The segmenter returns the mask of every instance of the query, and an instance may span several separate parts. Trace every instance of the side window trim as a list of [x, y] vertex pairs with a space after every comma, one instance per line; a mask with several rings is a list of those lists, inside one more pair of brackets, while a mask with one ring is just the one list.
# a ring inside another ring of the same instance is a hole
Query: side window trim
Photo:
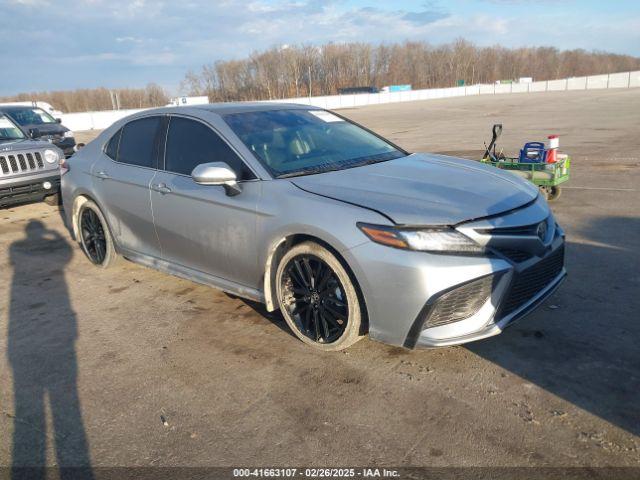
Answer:
[[254, 177], [253, 179], [239, 180], [238, 183], [252, 182], [261, 180], [260, 178], [249, 164], [245, 160], [235, 147], [228, 141], [226, 137], [219, 132], [216, 128], [207, 122], [199, 118], [183, 114], [172, 113], [168, 115], [169, 119], [167, 123], [162, 163], [162, 167], [161, 171], [172, 174], [190, 178], [190, 175], [188, 175], [166, 170], [166, 148], [171, 121], [173, 117], [183, 118], [189, 120], [199, 122], [209, 129], [221, 139], [239, 159], [240, 161]]
[[166, 157], [168, 136], [171, 122], [171, 115], [165, 115], [165, 119], [163, 120], [162, 131], [164, 138], [160, 137], [159, 141], [161, 142], [161, 154], [158, 158], [158, 166], [157, 170], [162, 172], [166, 172]]
[[120, 127], [117, 133], [118, 137], [117, 141], [117, 145], [115, 155], [116, 158], [112, 160], [117, 162], [117, 161], [119, 154], [119, 150], [121, 142], [123, 129], [125, 127], [122, 127], [124, 126]]

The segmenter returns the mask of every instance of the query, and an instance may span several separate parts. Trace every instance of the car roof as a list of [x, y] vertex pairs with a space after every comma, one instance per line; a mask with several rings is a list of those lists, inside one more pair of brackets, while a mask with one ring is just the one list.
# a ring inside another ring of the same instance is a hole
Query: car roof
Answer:
[[311, 106], [290, 103], [272, 102], [230, 102], [226, 103], [217, 103], [202, 105], [195, 105], [192, 107], [207, 110], [219, 114], [236, 113], [260, 111], [269, 111], [291, 109], [304, 109], [317, 108]]
[[0, 104], [0, 112], [4, 112], [17, 111], [27, 109], [31, 110], [34, 109], [40, 109], [42, 108], [36, 106], [16, 105], [4, 105]]
[[227, 102], [225, 103], [217, 103], [197, 105], [171, 106], [141, 111], [136, 116], [153, 114], [182, 113], [196, 115], [201, 114], [205, 111], [214, 113], [219, 115], [250, 112], [301, 109], [307, 110], [314, 109], [318, 109], [318, 107], [290, 103], [270, 102]]

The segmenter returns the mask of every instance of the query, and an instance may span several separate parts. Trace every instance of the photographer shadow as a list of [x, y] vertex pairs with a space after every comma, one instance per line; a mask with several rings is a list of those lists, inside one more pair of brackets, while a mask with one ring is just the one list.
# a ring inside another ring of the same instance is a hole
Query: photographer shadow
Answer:
[[47, 401], [51, 412], [53, 428], [52, 441], [55, 445], [56, 463], [60, 468], [60, 478], [93, 478], [77, 387], [77, 375], [78, 369], [75, 346], [78, 333], [76, 315], [71, 306], [64, 271], [72, 256], [71, 246], [58, 232], [47, 229], [41, 221], [32, 220], [26, 225], [24, 238], [13, 243], [10, 248], [10, 259], [13, 270], [10, 298], [7, 347], [9, 363], [12, 369], [15, 413], [12, 452], [12, 478], [46, 478], [47, 426], [45, 412]]

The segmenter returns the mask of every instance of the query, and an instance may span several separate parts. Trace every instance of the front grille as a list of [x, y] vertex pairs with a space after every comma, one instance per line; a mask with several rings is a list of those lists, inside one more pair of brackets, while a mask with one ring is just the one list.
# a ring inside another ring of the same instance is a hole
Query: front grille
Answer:
[[516, 263], [520, 263], [525, 261], [533, 257], [533, 254], [525, 251], [515, 249], [505, 248], [496, 248], [495, 250], [506, 257], [510, 260]]
[[476, 229], [477, 232], [486, 235], [531, 235], [535, 236], [537, 227], [538, 227], [539, 223], [534, 224], [521, 226], [507, 227], [497, 227], [482, 229]]
[[564, 246], [554, 252], [523, 272], [517, 273], [501, 310], [501, 315], [505, 316], [510, 314], [529, 301], [537, 294], [551, 283], [562, 271], [564, 264]]
[[44, 169], [44, 163], [40, 152], [26, 152], [28, 153], [23, 153], [8, 155], [0, 155], [0, 174], [5, 175], [10, 175], [20, 173], [26, 173]]
[[493, 276], [489, 275], [466, 284], [442, 295], [435, 304], [424, 326], [426, 328], [443, 325], [463, 320], [472, 316], [482, 307], [491, 294], [494, 278]]

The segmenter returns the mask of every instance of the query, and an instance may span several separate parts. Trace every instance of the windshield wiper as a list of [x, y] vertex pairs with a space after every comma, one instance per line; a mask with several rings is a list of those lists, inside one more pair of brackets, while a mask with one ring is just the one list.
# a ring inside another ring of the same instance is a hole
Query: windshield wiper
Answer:
[[276, 176], [275, 178], [277, 179], [281, 179], [308, 175], [320, 173], [322, 173], [326, 170], [322, 170], [314, 169], [312, 170], [303, 170], [290, 172], [281, 174]]
[[277, 179], [316, 174], [348, 169], [383, 162], [394, 159], [399, 158], [404, 155], [397, 156], [390, 152], [389, 154], [376, 155], [359, 158], [358, 160], [348, 163], [348, 162], [322, 168], [314, 167], [316, 168], [305, 169], [284, 173], [276, 176]]

